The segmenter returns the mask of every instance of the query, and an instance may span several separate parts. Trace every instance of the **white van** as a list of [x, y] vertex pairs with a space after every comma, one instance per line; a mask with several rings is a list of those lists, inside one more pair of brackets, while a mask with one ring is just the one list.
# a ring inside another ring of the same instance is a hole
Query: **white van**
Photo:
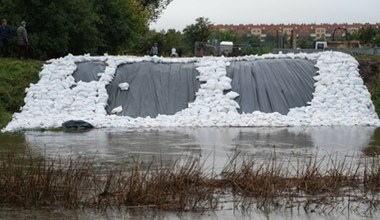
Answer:
[[327, 42], [323, 41], [316, 41], [315, 44], [315, 48], [313, 49], [323, 50], [327, 48]]
[[229, 41], [221, 41], [219, 47], [219, 55], [222, 55], [227, 56], [232, 53], [233, 47], [233, 42]]

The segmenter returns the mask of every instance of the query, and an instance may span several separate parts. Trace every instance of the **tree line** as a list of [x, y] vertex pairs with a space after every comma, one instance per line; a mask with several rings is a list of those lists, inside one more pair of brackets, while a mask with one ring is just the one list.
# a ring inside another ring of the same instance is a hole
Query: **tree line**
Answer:
[[[70, 53], [76, 55], [89, 53], [93, 55], [116, 54], [145, 55], [149, 53], [150, 47], [156, 42], [159, 47], [159, 55], [168, 56], [172, 47], [181, 48], [185, 56], [197, 55], [196, 43], [201, 42], [208, 45], [208, 54], [212, 54], [218, 42], [223, 41], [233, 41], [235, 46], [233, 55], [260, 54], [269, 52], [278, 45], [276, 36], [267, 36], [264, 41], [256, 36], [245, 34], [241, 35], [232, 31], [211, 31], [212, 22], [208, 18], [202, 17], [196, 19], [194, 24], [187, 25], [182, 31], [173, 29], [163, 31], [149, 30], [149, 24], [157, 19], [164, 10], [173, 0], [67, 0], [63, 1], [45, 0], [1, 0], [0, 5], [0, 19], [7, 19], [13, 34], [10, 43], [13, 47], [13, 54], [16, 50], [16, 30], [21, 21], [26, 21], [30, 44], [29, 48], [32, 59], [46, 59], [64, 56]], [[367, 43], [380, 43], [380, 31], [369, 27], [351, 35], [349, 39], [357, 39]], [[303, 48], [312, 47], [312, 38], [307, 39], [298, 39], [298, 45]], [[290, 44], [285, 41], [285, 45]]]
[[28, 37], [30, 42], [29, 49], [33, 58], [44, 59], [63, 56], [69, 53], [76, 54], [82, 54], [86, 53], [95, 54], [102, 54], [106, 53], [115, 54], [119, 54], [129, 52], [137, 53], [139, 49], [139, 44], [149, 30], [148, 23], [158, 18], [162, 10], [173, 0], [67, 0], [63, 1], [45, 0], [2, 0], [0, 3], [0, 17], [8, 20], [8, 24], [12, 30], [11, 45], [16, 45], [16, 30], [22, 20], [27, 22]]
[[[189, 25], [182, 31], [171, 29], [164, 31], [149, 30], [149, 24], [157, 19], [163, 11], [173, 0], [67, 0], [63, 1], [45, 0], [1, 0], [0, 5], [0, 19], [7, 19], [13, 35], [10, 41], [11, 50], [14, 56], [16, 52], [16, 31], [21, 21], [26, 21], [29, 41], [29, 49], [31, 58], [44, 60], [64, 56], [70, 53], [76, 55], [89, 54], [93, 55], [114, 54], [122, 54], [141, 55], [148, 54], [151, 46], [156, 42], [159, 47], [159, 55], [168, 56], [172, 47], [180, 48], [185, 56], [195, 55], [194, 42], [210, 42], [210, 38], [221, 37], [225, 40], [231, 36], [237, 37], [233, 32], [225, 36], [219, 33], [212, 32], [210, 28], [212, 24], [207, 18], [199, 17], [194, 24]], [[252, 42], [258, 39], [245, 39]]]

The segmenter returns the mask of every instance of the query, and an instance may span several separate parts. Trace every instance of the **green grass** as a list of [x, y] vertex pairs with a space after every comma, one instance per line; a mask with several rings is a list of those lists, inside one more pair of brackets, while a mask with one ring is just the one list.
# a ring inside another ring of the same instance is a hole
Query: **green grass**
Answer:
[[371, 56], [365, 55], [367, 56], [357, 56], [355, 57], [361, 65], [359, 67], [361, 76], [370, 93], [371, 93], [371, 98], [375, 107], [377, 113], [380, 118], [380, 56]]
[[35, 83], [39, 80], [38, 74], [40, 71], [44, 61], [30, 60], [27, 61], [15, 59], [0, 59], [0, 128], [4, 128], [11, 119], [13, 113], [19, 111], [20, 107], [24, 105], [25, 88], [29, 87], [29, 83]]

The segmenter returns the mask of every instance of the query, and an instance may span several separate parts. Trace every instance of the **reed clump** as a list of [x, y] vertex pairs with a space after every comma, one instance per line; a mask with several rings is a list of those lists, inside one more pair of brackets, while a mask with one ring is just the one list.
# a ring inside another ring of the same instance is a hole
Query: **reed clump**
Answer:
[[[0, 207], [22, 207], [29, 208], [60, 207], [71, 209], [86, 208], [93, 208], [103, 210], [114, 207], [131, 209], [144, 208], [181, 212], [186, 211], [211, 211], [221, 209], [220, 200], [230, 194], [231, 202], [245, 208], [254, 206], [264, 210], [267, 207], [287, 208], [301, 207], [307, 212], [312, 211], [316, 205], [326, 207], [322, 210], [330, 210], [346, 198], [357, 202], [362, 206], [367, 203], [376, 208], [380, 203], [380, 159], [376, 157], [367, 157], [357, 162], [329, 157], [313, 157], [300, 159], [272, 157], [264, 161], [258, 161], [254, 156], [245, 156], [238, 153], [232, 156], [219, 175], [212, 174], [204, 169], [204, 164], [196, 158], [188, 157], [182, 160], [167, 162], [153, 160], [147, 163], [137, 159], [129, 167], [109, 167], [96, 164], [94, 160], [87, 160], [70, 158], [66, 160], [10, 154], [0, 159]], [[344, 205], [355, 211], [349, 202]]]
[[77, 208], [84, 197], [91, 187], [91, 180], [96, 177], [92, 174], [94, 169], [90, 162], [80, 162], [80, 160], [69, 160], [68, 164], [63, 165], [60, 161], [48, 160], [41, 157], [22, 156], [20, 157], [13, 154], [9, 154], [1, 161], [0, 170], [0, 205], [4, 207], [40, 207], [61, 206], [67, 208]]
[[170, 163], [161, 163], [157, 167], [153, 162], [143, 167], [141, 161], [135, 160], [132, 166], [124, 169], [118, 168], [99, 167], [91, 160], [70, 159], [64, 162], [60, 160], [48, 160], [41, 157], [19, 156], [11, 154], [1, 160], [0, 171], [0, 207], [61, 207], [73, 209], [78, 208], [95, 208], [103, 210], [109, 207], [146, 208], [153, 208], [162, 210], [185, 211], [197, 211], [212, 210], [216, 208], [218, 202], [214, 196], [215, 187], [207, 186], [208, 177], [203, 173], [201, 164], [196, 160], [177, 161]]
[[286, 209], [301, 208], [306, 212], [315, 212], [318, 206], [321, 212], [331, 211], [340, 207], [341, 210], [359, 210], [359, 206], [363, 206], [363, 204], [371, 204], [364, 210], [375, 212], [380, 204], [380, 169], [380, 158], [376, 157], [372, 157], [364, 158], [361, 162], [357, 163], [345, 159], [341, 160], [331, 157], [314, 157], [299, 159], [279, 158], [275, 156], [266, 160], [265, 162], [258, 162], [251, 156], [235, 155], [230, 162], [225, 167], [222, 173], [223, 177], [228, 183], [234, 195], [238, 195], [240, 199], [240, 203], [244, 209], [253, 205], [261, 210], [275, 209], [282, 208]]
[[199, 211], [214, 210], [217, 206], [217, 200], [214, 196], [216, 188], [206, 183], [210, 180], [203, 171], [201, 163], [197, 160], [193, 159], [188, 159], [183, 162], [178, 161], [167, 163], [161, 163], [157, 166], [153, 166], [153, 162], [149, 163], [148, 167], [140, 168], [140, 161], [135, 161], [130, 169], [117, 171], [117, 174], [109, 174], [104, 182], [106, 183], [100, 188], [105, 189], [97, 196], [90, 202], [98, 207], [117, 206], [124, 206], [128, 208], [150, 208], [173, 211]]

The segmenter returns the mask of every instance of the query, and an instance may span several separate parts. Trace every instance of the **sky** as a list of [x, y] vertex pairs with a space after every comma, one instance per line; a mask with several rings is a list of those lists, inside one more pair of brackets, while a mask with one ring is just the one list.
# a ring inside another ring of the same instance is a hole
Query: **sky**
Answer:
[[380, 23], [380, 0], [173, 0], [163, 12], [161, 16], [156, 22], [151, 24], [150, 27], [158, 31], [171, 29], [175, 29], [181, 31], [187, 26], [195, 23], [196, 18], [201, 17], [208, 18], [214, 24], [258, 24], [303, 23]]

